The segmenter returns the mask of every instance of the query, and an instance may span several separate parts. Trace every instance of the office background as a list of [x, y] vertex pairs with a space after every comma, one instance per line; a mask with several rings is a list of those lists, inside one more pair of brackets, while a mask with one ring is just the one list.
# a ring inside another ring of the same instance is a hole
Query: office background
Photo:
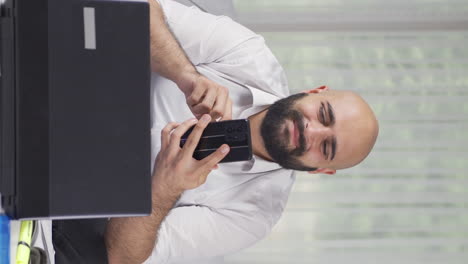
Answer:
[[291, 90], [295, 92], [326, 84], [333, 89], [349, 89], [359, 92], [371, 105], [380, 120], [380, 136], [373, 151], [365, 162], [354, 168], [341, 171], [335, 175], [311, 175], [299, 173], [286, 209], [280, 221], [268, 237], [253, 247], [224, 259], [226, 263], [287, 263], [436, 264], [468, 264], [468, 1], [464, 0], [243, 0], [226, 1], [213, 0], [192, 1], [210, 13], [229, 15], [239, 22], [265, 37], [267, 43], [286, 70]]

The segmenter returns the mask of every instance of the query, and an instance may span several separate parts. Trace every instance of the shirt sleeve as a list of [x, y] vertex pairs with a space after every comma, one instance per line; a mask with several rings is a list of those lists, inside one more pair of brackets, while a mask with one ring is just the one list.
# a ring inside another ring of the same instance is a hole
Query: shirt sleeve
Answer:
[[226, 16], [217, 16], [201, 11], [196, 6], [188, 7], [171, 0], [155, 0], [159, 2], [163, 10], [167, 24], [192, 63], [196, 66], [202, 64], [206, 64], [222, 60], [224, 56], [234, 53], [239, 45], [251, 39], [261, 39], [261, 37], [243, 26], [235, 22], [230, 18]]
[[[208, 259], [234, 253], [251, 246], [268, 235], [279, 219], [286, 205], [296, 174], [290, 170], [278, 169], [265, 172], [242, 175], [236, 175], [236, 177], [245, 177], [246, 181], [241, 184], [232, 186], [219, 192], [203, 201], [203, 205], [189, 204], [173, 208], [162, 223], [158, 232], [158, 240], [151, 256], [145, 263], [187, 263], [204, 263]], [[208, 184], [223, 186], [225, 180], [218, 180]], [[260, 165], [257, 169], [262, 169], [266, 164]], [[229, 166], [225, 169], [229, 170]]]
[[289, 91], [285, 72], [271, 51], [266, 45], [264, 38], [226, 16], [216, 16], [202, 11], [195, 7], [188, 7], [171, 0], [157, 0], [161, 5], [170, 29], [190, 60], [203, 75], [206, 71], [215, 70], [217, 75], [222, 74], [233, 81], [282, 97], [289, 95]]
[[257, 221], [245, 217], [244, 215], [233, 210], [214, 210], [208, 207], [202, 206], [188, 206], [174, 208], [166, 218], [158, 231], [158, 240], [155, 248], [151, 256], [143, 263], [163, 263], [183, 261], [193, 261], [206, 259], [233, 253], [250, 246], [259, 240], [265, 237], [270, 230], [269, 226], [262, 224], [263, 221]]

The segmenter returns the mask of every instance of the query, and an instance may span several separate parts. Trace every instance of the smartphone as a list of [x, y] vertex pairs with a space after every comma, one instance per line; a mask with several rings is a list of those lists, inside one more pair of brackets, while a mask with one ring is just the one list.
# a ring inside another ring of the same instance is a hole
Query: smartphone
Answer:
[[[239, 119], [237, 120], [229, 120], [209, 123], [203, 132], [199, 142], [194, 152], [193, 157], [198, 160], [205, 158], [218, 149], [221, 145], [226, 144], [230, 146], [230, 151], [224, 159], [219, 163], [240, 161], [244, 161], [252, 159], [252, 152], [249, 119]], [[181, 138], [180, 146], [183, 147], [194, 127], [191, 127]]]

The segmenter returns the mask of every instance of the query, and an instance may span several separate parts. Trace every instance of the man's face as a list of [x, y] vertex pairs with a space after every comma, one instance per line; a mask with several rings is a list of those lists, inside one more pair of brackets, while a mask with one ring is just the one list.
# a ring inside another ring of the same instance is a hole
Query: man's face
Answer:
[[340, 169], [354, 166], [367, 156], [373, 145], [377, 136], [378, 126], [372, 111], [362, 99], [354, 93], [341, 91], [317, 92], [295, 94], [280, 100], [271, 105], [261, 125], [261, 133], [268, 154], [278, 163], [285, 168], [310, 171], [316, 168]]

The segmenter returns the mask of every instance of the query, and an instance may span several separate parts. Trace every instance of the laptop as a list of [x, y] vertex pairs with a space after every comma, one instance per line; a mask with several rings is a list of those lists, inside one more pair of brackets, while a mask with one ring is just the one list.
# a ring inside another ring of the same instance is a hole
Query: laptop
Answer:
[[150, 94], [149, 9], [147, 1], [82, 0], [0, 0], [1, 51], [0, 128], [0, 189], [3, 210], [13, 219], [32, 219], [48, 218], [57, 219], [147, 215], [151, 212]]

